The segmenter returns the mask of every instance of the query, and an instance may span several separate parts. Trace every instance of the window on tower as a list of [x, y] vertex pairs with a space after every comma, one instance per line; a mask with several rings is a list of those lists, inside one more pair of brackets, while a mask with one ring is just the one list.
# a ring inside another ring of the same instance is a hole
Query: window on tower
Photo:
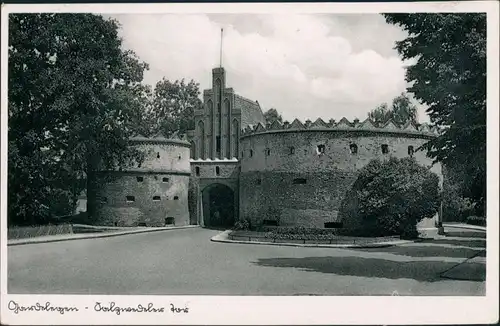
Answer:
[[221, 138], [220, 136], [216, 136], [216, 152], [219, 153], [221, 152]]

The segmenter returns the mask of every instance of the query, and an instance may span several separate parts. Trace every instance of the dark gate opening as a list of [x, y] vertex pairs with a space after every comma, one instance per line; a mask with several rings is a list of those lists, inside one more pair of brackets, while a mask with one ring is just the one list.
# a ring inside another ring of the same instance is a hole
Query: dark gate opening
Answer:
[[234, 192], [228, 186], [220, 184], [216, 184], [204, 190], [204, 210], [203, 214], [205, 227], [231, 227], [234, 225], [235, 217]]

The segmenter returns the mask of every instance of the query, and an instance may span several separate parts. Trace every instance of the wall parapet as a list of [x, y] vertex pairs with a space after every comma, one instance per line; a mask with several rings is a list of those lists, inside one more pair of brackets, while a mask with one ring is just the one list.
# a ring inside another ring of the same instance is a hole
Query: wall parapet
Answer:
[[344, 117], [338, 122], [332, 119], [327, 122], [319, 118], [314, 122], [308, 120], [304, 123], [297, 119], [290, 123], [286, 122], [282, 123], [276, 121], [265, 126], [259, 122], [257, 125], [249, 125], [242, 130], [241, 138], [247, 137], [258, 134], [269, 133], [291, 132], [310, 131], [323, 131], [354, 132], [383, 133], [403, 134], [429, 138], [433, 138], [439, 135], [437, 128], [433, 127], [428, 124], [416, 124], [410, 121], [401, 126], [397, 124], [392, 120], [387, 121], [384, 125], [378, 125], [369, 118], [361, 122], [357, 120], [351, 122]]
[[177, 145], [183, 147], [191, 147], [190, 141], [187, 141], [185, 134], [174, 133], [169, 139], [160, 135], [152, 137], [145, 137], [141, 135], [136, 136], [129, 139], [129, 142], [133, 144], [166, 144]]

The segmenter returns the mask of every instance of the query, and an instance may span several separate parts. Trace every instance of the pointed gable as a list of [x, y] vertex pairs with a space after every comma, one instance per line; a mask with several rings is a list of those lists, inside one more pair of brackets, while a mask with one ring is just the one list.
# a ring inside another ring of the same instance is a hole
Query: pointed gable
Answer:
[[427, 124], [425, 123], [420, 126], [420, 131], [422, 132], [426, 132], [426, 133], [430, 132], [430, 126]]
[[416, 131], [418, 130], [414, 123], [410, 120], [403, 126], [403, 128], [402, 129], [406, 131]]
[[303, 129], [305, 128], [303, 124], [297, 119], [296, 119], [291, 123], [290, 128], [291, 129]]
[[275, 120], [268, 128], [268, 130], [282, 130], [283, 128], [282, 124], [277, 120]]
[[372, 121], [371, 119], [367, 118], [357, 126], [358, 128], [367, 129], [375, 129], [376, 127]]
[[336, 126], [336, 128], [350, 128], [352, 127], [350, 122], [344, 117], [343, 117]]
[[326, 123], [320, 118], [318, 118], [313, 124], [312, 122], [311, 128], [313, 129], [326, 128], [328, 127]]
[[392, 130], [398, 130], [401, 128], [397, 127], [397, 126], [392, 119], [388, 121], [383, 125], [382, 129], [383, 127], [383, 129]]
[[262, 132], [266, 131], [266, 128], [259, 122], [255, 128], [255, 130], [254, 128], [255, 132]]

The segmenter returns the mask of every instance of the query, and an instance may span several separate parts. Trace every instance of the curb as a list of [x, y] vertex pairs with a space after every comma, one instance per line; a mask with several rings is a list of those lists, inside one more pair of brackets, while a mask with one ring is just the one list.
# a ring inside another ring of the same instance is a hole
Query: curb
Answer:
[[345, 248], [343, 249], [352, 248], [384, 248], [396, 245], [406, 244], [408, 243], [412, 243], [415, 241], [405, 240], [400, 240], [388, 242], [384, 242], [368, 244], [310, 244], [288, 243], [278, 242], [280, 243], [268, 242], [249, 241], [239, 240], [230, 240], [227, 235], [232, 231], [227, 230], [211, 238], [212, 243], [213, 242], [225, 243], [244, 244], [267, 245], [276, 246], [306, 247], [313, 248]]
[[443, 227], [448, 228], [457, 228], [474, 230], [478, 231], [482, 231], [486, 232], [486, 227], [470, 225], [460, 224], [456, 225], [452, 224], [447, 224], [443, 223]]
[[191, 225], [187, 226], [174, 227], [162, 228], [153, 228], [134, 230], [130, 231], [118, 232], [86, 234], [85, 235], [62, 238], [48, 239], [38, 238], [14, 240], [7, 241], [7, 246], [15, 246], [20, 245], [35, 244], [55, 242], [77, 240], [100, 238], [112, 237], [132, 234], [145, 233], [164, 231], [185, 229], [192, 228], [199, 228], [199, 225]]

